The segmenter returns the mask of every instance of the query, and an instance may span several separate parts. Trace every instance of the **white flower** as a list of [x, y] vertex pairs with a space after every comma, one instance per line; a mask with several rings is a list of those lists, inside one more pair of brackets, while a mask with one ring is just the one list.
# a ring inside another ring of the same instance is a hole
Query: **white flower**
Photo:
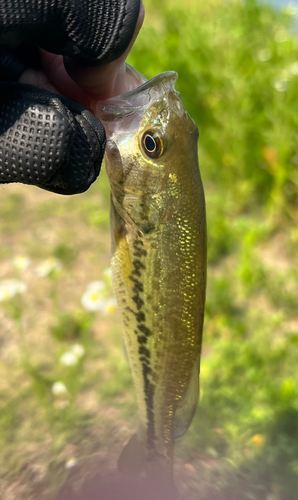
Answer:
[[275, 80], [272, 85], [277, 91], [282, 92], [286, 91], [287, 89], [287, 82], [284, 80]]
[[64, 353], [60, 358], [60, 363], [65, 366], [75, 366], [78, 362], [78, 357], [73, 353], [69, 351], [69, 352]]
[[65, 465], [66, 469], [70, 469], [75, 466], [77, 465], [77, 460], [74, 458], [70, 458], [66, 463]]
[[265, 48], [265, 49], [260, 50], [258, 54], [258, 59], [263, 62], [265, 62], [271, 59], [272, 55], [272, 52], [268, 49]]
[[70, 352], [78, 358], [76, 359], [79, 359], [83, 357], [85, 353], [85, 350], [83, 346], [79, 344], [75, 344], [71, 347]]
[[83, 295], [81, 299], [81, 303], [84, 308], [89, 311], [99, 311], [103, 309], [105, 302], [103, 298], [106, 286], [102, 281], [96, 281], [90, 283], [87, 287], [87, 289]]
[[22, 272], [27, 269], [30, 263], [31, 262], [29, 258], [23, 255], [19, 255], [14, 258], [13, 263], [14, 268], [19, 271]]
[[[116, 310], [117, 304], [115, 298], [107, 298], [108, 292], [107, 286], [104, 282], [100, 281], [96, 281], [90, 283], [87, 288], [81, 299], [81, 303], [84, 308], [89, 311], [101, 311], [105, 314], [113, 314]], [[111, 279], [111, 270], [112, 269], [108, 268], [104, 270], [104, 275], [107, 281]]]
[[106, 287], [105, 283], [102, 281], [92, 281], [94, 282], [90, 282], [87, 286], [87, 290], [93, 292], [91, 291], [98, 292], [103, 291]]
[[115, 298], [111, 298], [107, 300], [106, 299], [103, 311], [105, 314], [110, 315], [115, 313], [117, 309], [117, 303]]
[[52, 392], [55, 396], [59, 396], [67, 394], [68, 392], [67, 388], [64, 383], [61, 382], [57, 382], [53, 384], [52, 388]]
[[85, 353], [85, 350], [83, 346], [79, 344], [74, 344], [70, 349], [70, 350], [64, 353], [60, 358], [60, 363], [64, 365], [65, 366], [74, 366], [78, 363], [79, 359], [83, 357]]
[[86, 291], [83, 295], [81, 301], [82, 306], [88, 311], [99, 311], [103, 310], [105, 303], [105, 301], [95, 292]]
[[4, 280], [0, 281], [0, 302], [2, 302], [8, 300], [12, 298], [17, 294], [24, 293], [27, 289], [27, 287], [25, 283], [21, 281], [14, 279], [7, 279], [9, 280]]
[[54, 272], [60, 271], [62, 267], [62, 265], [61, 261], [55, 258], [49, 258], [41, 263], [36, 269], [35, 271], [38, 277], [46, 277], [53, 273]]

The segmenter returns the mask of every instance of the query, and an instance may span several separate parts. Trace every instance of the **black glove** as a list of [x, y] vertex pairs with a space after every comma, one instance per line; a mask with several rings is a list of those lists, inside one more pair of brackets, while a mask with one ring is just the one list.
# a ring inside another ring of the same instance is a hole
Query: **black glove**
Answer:
[[40, 62], [37, 47], [41, 47], [53, 53], [62, 54], [73, 59], [82, 64], [91, 66], [105, 64], [114, 60], [122, 55], [131, 41], [139, 14], [140, 0], [0, 0], [0, 81], [0, 163], [0, 183], [18, 182], [35, 185], [60, 194], [73, 194], [85, 191], [98, 176], [105, 149], [105, 134], [103, 126], [93, 115], [82, 106], [73, 101], [29, 85], [16, 83], [26, 67], [38, 67]]

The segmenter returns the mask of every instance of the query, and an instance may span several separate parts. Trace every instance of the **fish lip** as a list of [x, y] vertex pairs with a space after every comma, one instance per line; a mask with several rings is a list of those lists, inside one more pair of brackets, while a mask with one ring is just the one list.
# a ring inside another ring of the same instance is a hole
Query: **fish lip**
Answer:
[[160, 96], [168, 92], [170, 87], [173, 91], [178, 75], [175, 71], [166, 71], [146, 81], [145, 78], [132, 67], [127, 64], [127, 71], [133, 75], [135, 80], [138, 79], [138, 81], [143, 82], [140, 86], [134, 88], [120, 95], [108, 99], [104, 101], [99, 101], [96, 103], [95, 114], [103, 123], [106, 122], [116, 121], [124, 117], [127, 117], [132, 115], [138, 111], [140, 111], [149, 106], [154, 99], [154, 95], [151, 95], [155, 88], [158, 87], [157, 91]]
[[[168, 82], [172, 81], [173, 87], [178, 78], [178, 73], [174, 71], [166, 71], [146, 81], [139, 86], [133, 89], [118, 96], [113, 97], [104, 102], [111, 102], [121, 100], [127, 100], [131, 97], [133, 97], [146, 90], [155, 86], [159, 84], [164, 84]], [[127, 70], [136, 73], [136, 71], [129, 65], [127, 65]]]

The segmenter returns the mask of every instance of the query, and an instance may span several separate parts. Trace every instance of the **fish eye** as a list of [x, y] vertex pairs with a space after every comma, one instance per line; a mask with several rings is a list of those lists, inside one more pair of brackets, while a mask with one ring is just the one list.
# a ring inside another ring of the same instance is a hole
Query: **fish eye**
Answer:
[[141, 141], [142, 147], [146, 155], [150, 157], [151, 158], [158, 158], [162, 155], [164, 148], [163, 141], [161, 137], [159, 136], [157, 132], [150, 130], [148, 130], [143, 133]]

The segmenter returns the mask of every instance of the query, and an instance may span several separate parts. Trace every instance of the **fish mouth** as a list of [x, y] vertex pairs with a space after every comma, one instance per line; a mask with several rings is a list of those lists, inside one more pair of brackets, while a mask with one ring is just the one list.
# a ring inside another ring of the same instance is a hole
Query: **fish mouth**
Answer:
[[157, 85], [165, 85], [169, 82], [171, 82], [171, 88], [173, 88], [175, 83], [178, 78], [178, 74], [174, 71], [167, 71], [160, 74], [154, 77], [147, 81], [144, 76], [139, 73], [131, 66], [127, 64], [127, 73], [135, 80], [133, 81], [137, 81], [144, 82], [140, 85], [118, 96], [109, 99], [109, 101], [118, 100], [116, 99], [125, 100], [129, 100], [130, 98], [142, 93], [148, 89], [150, 89]]
[[[167, 71], [147, 80], [131, 66], [127, 65], [128, 81], [132, 82], [127, 84], [132, 88], [129, 91], [122, 94], [103, 101], [97, 101], [95, 115], [103, 122], [108, 122], [117, 120], [131, 115], [146, 108], [158, 98], [170, 91], [174, 89], [175, 84], [178, 78], [178, 74], [174, 71]], [[140, 82], [140, 85], [136, 87], [136, 82]]]

